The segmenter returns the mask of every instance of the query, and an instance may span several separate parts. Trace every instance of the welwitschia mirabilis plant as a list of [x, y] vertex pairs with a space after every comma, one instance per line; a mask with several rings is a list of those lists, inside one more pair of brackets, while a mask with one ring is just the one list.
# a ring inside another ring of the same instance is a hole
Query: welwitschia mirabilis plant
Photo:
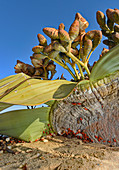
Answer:
[[[100, 43], [102, 34], [101, 35], [101, 31], [96, 30], [90, 31], [86, 33], [85, 30], [88, 26], [88, 22], [77, 12], [75, 19], [68, 32], [64, 31], [64, 25], [60, 23], [58, 30], [54, 28], [44, 28], [43, 30], [51, 39], [51, 43], [48, 45], [45, 37], [40, 34], [38, 34], [40, 45], [36, 46], [32, 49], [34, 53], [31, 59], [33, 66], [26, 64], [22, 62], [18, 61], [15, 67], [17, 75], [10, 76], [1, 80], [0, 83], [1, 90], [0, 93], [0, 106], [1, 110], [11, 106], [12, 105], [18, 105], [33, 106], [45, 103], [49, 106], [48, 107], [33, 109], [7, 112], [0, 115], [0, 121], [2, 122], [0, 125], [0, 133], [13, 136], [27, 141], [33, 141], [43, 135], [44, 128], [45, 130], [49, 123], [50, 125], [50, 129], [58, 131], [58, 130], [53, 122], [53, 114], [54, 102], [59, 100], [68, 99], [68, 96], [72, 95], [74, 88], [84, 91], [89, 91], [92, 95], [92, 90], [94, 92], [96, 87], [103, 85], [102, 80], [109, 82], [113, 80], [109, 78], [112, 75], [118, 77], [119, 65], [119, 45], [117, 45], [104, 55], [102, 55], [97, 63], [92, 67], [89, 66], [89, 59], [96, 46]], [[50, 80], [56, 72], [54, 62], [58, 63], [60, 65], [70, 72], [74, 80], [73, 81], [61, 80]], [[103, 101], [101, 104], [101, 97], [98, 102], [103, 106]], [[84, 107], [82, 103], [80, 109]], [[79, 50], [76, 46], [80, 45]], [[94, 97], [98, 98], [97, 93]], [[92, 111], [89, 106], [88, 110]], [[21, 132], [19, 129], [22, 125]], [[118, 90], [118, 86], [116, 86], [117, 92]], [[56, 111], [59, 106], [57, 105]], [[101, 114], [103, 111], [98, 112]], [[77, 72], [77, 66], [79, 70]], [[15, 118], [15, 113], [17, 115]], [[59, 132], [62, 130], [60, 128]], [[84, 109], [83, 111], [85, 116]], [[19, 119], [19, 122], [16, 120]]]

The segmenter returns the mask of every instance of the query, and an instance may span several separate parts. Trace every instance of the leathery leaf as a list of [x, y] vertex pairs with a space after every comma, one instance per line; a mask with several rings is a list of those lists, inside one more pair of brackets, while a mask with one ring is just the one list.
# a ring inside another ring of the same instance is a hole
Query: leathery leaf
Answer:
[[2, 134], [10, 136], [26, 141], [34, 141], [39, 138], [43, 135], [43, 131], [48, 128], [49, 120], [49, 115], [50, 107], [40, 107], [42, 108], [33, 109], [29, 109], [19, 110], [11, 111], [1, 114], [0, 115], [0, 134]]
[[4, 103], [0, 103], [0, 111], [1, 111], [7, 108], [12, 106], [12, 104]]
[[[23, 80], [20, 85], [18, 82], [18, 84], [14, 86], [14, 83], [11, 87], [11, 80], [7, 82], [9, 84], [6, 84], [6, 81], [4, 86], [4, 81], [2, 81], [2, 87], [3, 85], [2, 93], [0, 101], [0, 103], [2, 102], [11, 104], [22, 105], [30, 106], [37, 105], [44, 103], [50, 100], [61, 99], [67, 97], [71, 92], [77, 84], [77, 82], [73, 82], [65, 80], [42, 80], [34, 79], [28, 78], [30, 79], [26, 79], [23, 83]], [[15, 80], [17, 75], [13, 75], [14, 78]], [[19, 74], [21, 74], [24, 76], [26, 76], [22, 73]], [[10, 84], [10, 88], [9, 86]], [[9, 80], [9, 77], [8, 78]], [[56, 94], [58, 95], [55, 95]], [[56, 96], [58, 97], [55, 97]]]
[[115, 73], [114, 72], [119, 70], [119, 45], [118, 45], [113, 48], [103, 56], [100, 58], [93, 68], [90, 75], [90, 81], [94, 81], [99, 80], [105, 77], [106, 76], [110, 75], [111, 73]]

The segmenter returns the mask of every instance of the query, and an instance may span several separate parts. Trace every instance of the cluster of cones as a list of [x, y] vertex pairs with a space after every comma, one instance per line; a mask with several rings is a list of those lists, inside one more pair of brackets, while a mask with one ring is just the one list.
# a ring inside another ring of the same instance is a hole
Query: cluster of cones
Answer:
[[118, 43], [119, 45], [119, 9], [114, 8], [116, 9], [112, 10], [114, 9], [107, 9], [106, 12], [107, 17], [107, 21], [106, 22], [106, 17], [103, 12], [99, 11], [97, 11], [96, 18], [97, 16], [97, 21], [100, 26], [101, 30], [102, 28], [102, 34], [109, 39], [104, 40], [103, 43], [109, 47], [109, 49], [110, 49], [117, 45]]
[[[89, 31], [86, 33], [85, 29], [87, 28], [89, 24], [86, 20], [86, 19], [82, 17], [80, 13], [76, 13], [74, 22], [71, 25], [68, 32], [65, 30], [65, 26], [62, 22], [59, 26], [58, 29], [48, 27], [44, 28], [43, 27], [43, 31], [51, 40], [52, 41], [48, 44], [46, 39], [42, 34], [38, 34], [37, 36], [39, 41], [39, 45], [32, 48], [33, 54], [30, 58], [33, 65], [26, 64], [18, 60], [17, 59], [17, 64], [15, 67], [15, 72], [18, 73], [22, 72], [34, 78], [45, 79], [52, 79], [54, 75], [56, 72], [56, 66], [54, 62], [60, 65], [67, 70], [71, 74], [75, 81], [76, 81], [81, 78], [85, 80], [85, 76], [83, 74], [86, 70], [88, 74], [89, 77], [89, 73], [90, 74], [88, 70], [90, 70], [89, 63], [89, 59], [92, 53], [101, 41], [102, 37], [102, 34], [108, 38], [102, 42], [107, 45], [108, 45], [109, 49], [104, 48], [101, 55], [99, 56], [101, 57], [106, 53], [113, 47], [117, 45], [119, 42], [119, 10], [117, 9], [107, 9], [106, 14], [108, 19], [106, 24], [106, 17], [103, 12], [99, 11], [97, 11], [96, 15], [98, 24], [100, 25], [101, 31], [99, 30], [95, 30]], [[69, 64], [71, 66], [74, 72], [71, 71], [71, 68], [69, 68]], [[78, 72], [77, 69], [77, 65], [78, 67]], [[80, 77], [78, 76], [81, 75]]]
[[[97, 30], [88, 31], [86, 34], [85, 30], [89, 24], [80, 14], [81, 13], [76, 13], [74, 22], [71, 25], [68, 32], [65, 30], [65, 26], [62, 22], [59, 26], [58, 29], [48, 27], [43, 29], [43, 32], [51, 39], [51, 43], [47, 45], [47, 40], [42, 34], [38, 34], [39, 45], [32, 48], [33, 54], [30, 58], [33, 65], [26, 64], [18, 60], [16, 65], [15, 68], [15, 72], [18, 73], [22, 72], [32, 77], [37, 78], [48, 79], [52, 79], [53, 76], [56, 72], [54, 62], [58, 63], [60, 65], [69, 71], [68, 64], [70, 64], [76, 74], [75, 64], [80, 60], [81, 67], [80, 66], [80, 70], [83, 65], [83, 63], [88, 64], [88, 59], [89, 61], [90, 54], [97, 46], [100, 42], [102, 37], [102, 35], [101, 31]], [[51, 71], [50, 78], [48, 76]]]

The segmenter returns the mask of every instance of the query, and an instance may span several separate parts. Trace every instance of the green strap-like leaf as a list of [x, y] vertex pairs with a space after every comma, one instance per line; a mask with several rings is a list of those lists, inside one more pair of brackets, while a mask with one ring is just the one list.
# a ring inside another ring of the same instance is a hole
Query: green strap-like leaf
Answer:
[[31, 78], [30, 77], [22, 73], [16, 75], [12, 75], [0, 80], [0, 99], [11, 92], [12, 91], [21, 84], [27, 80]]
[[[68, 84], [68, 87], [66, 83], [61, 85], [54, 94], [53, 97], [55, 100], [63, 99], [64, 98], [70, 95], [76, 85], [81, 86], [79, 87], [84, 86], [85, 88], [87, 84], [88, 86], [89, 80], [84, 80], [80, 81], [80, 82], [75, 84], [75, 86], [71, 84]], [[66, 92], [68, 92], [67, 94], [66, 96]]]
[[[5, 85], [5, 90], [2, 89], [2, 97], [0, 100], [0, 102], [9, 103], [11, 104], [22, 105], [30, 106], [37, 105], [44, 103], [50, 100], [61, 99], [66, 97], [70, 94], [73, 89], [77, 84], [76, 82], [72, 82], [64, 80], [43, 80], [34, 79], [30, 79], [23, 81], [21, 83], [15, 86], [17, 88], [11, 88], [14, 87], [14, 83], [11, 87], [11, 83], [8, 80], [8, 86], [5, 81], [6, 87]], [[14, 75], [14, 80], [15, 80], [17, 75]], [[4, 88], [4, 81], [2, 81]], [[6, 90], [10, 92], [8, 93], [6, 93]], [[11, 89], [13, 90], [10, 91], [8, 90]], [[9, 89], [9, 84], [10, 84], [10, 88]], [[23, 75], [25, 76], [24, 73]], [[9, 80], [9, 77], [8, 78]]]
[[43, 107], [35, 109], [31, 109], [17, 110], [8, 112], [1, 114], [0, 115], [0, 134], [2, 134], [14, 137], [22, 140], [29, 141], [33, 141], [39, 138], [43, 135], [43, 131], [48, 128], [49, 120], [49, 115], [50, 107]]
[[51, 107], [54, 103], [56, 101], [53, 100], [51, 100], [45, 103], [43, 103]]
[[119, 70], [119, 45], [117, 45], [117, 46], [113, 48], [107, 53], [103, 56], [102, 57], [95, 65], [92, 70], [91, 73], [90, 77], [90, 81], [94, 81], [99, 80], [105, 77], [106, 76], [110, 75], [111, 73], [115, 73], [114, 72]]
[[12, 106], [12, 104], [4, 103], [0, 103], [0, 111], [1, 111], [7, 108]]

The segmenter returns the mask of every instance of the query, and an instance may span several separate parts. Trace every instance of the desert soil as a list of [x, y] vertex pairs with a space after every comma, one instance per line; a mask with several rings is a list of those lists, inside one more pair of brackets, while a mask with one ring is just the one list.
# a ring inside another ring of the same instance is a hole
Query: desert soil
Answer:
[[79, 170], [77, 169], [86, 170], [119, 170], [119, 147], [117, 147], [106, 145], [90, 143], [87, 144], [76, 138], [73, 138], [69, 139], [65, 137], [61, 136], [56, 136], [51, 138], [50, 138], [44, 142], [40, 141], [29, 143], [22, 143], [16, 144], [12, 146], [12, 150], [15, 151], [15, 154], [9, 153], [0, 153], [0, 170], [15, 170], [23, 169], [34, 170], [32, 169], [38, 170], [36, 169], [43, 170]]

